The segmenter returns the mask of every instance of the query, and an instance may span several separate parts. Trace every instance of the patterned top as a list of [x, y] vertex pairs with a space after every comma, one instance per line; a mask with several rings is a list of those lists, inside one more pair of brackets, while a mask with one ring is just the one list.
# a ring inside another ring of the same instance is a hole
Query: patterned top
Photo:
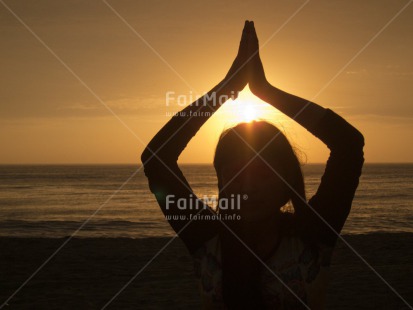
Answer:
[[[275, 253], [266, 263], [267, 267], [263, 266], [260, 273], [261, 285], [261, 292], [264, 297], [266, 307], [273, 309], [298, 309], [302, 308], [321, 309], [326, 291], [328, 268], [335, 243], [349, 213], [354, 195], [358, 185], [364, 160], [363, 153], [364, 139], [360, 132], [331, 110], [326, 109], [324, 115], [318, 123], [308, 130], [326, 144], [331, 152], [317, 192], [307, 203], [312, 207], [301, 211], [300, 222], [301, 235], [312, 235], [306, 243], [297, 233], [283, 237]], [[192, 190], [177, 163], [178, 157], [192, 138], [207, 119], [202, 117], [187, 118], [198, 107], [188, 106], [181, 114], [173, 117], [158, 133], [151, 141], [141, 157], [149, 183], [150, 190], [154, 193], [158, 203], [173, 229], [177, 232], [194, 258], [196, 275], [200, 281], [201, 293], [205, 308], [225, 308], [222, 296], [222, 268], [218, 221], [210, 221], [211, 209], [207, 206], [200, 210], [180, 207], [177, 203], [178, 199], [186, 199], [189, 205], [199, 205], [199, 200]], [[307, 306], [303, 305], [294, 295], [288, 294], [288, 290], [279, 280], [280, 278]], [[167, 195], [174, 195], [175, 199], [171, 202]], [[198, 214], [200, 219], [192, 220], [194, 214]], [[152, 150], [157, 151], [157, 156], [152, 156]], [[321, 219], [313, 211], [317, 212]]]
[[[282, 239], [276, 252], [265, 263], [267, 267], [263, 265], [261, 271], [261, 287], [265, 306], [269, 309], [306, 309], [297, 298], [298, 297], [312, 309], [322, 309], [324, 302], [324, 297], [328, 281], [328, 271], [333, 248], [321, 245], [305, 244], [298, 237], [288, 236]], [[195, 274], [199, 282], [203, 305], [205, 309], [226, 309], [222, 294], [222, 273], [220, 241], [218, 235], [207, 242], [193, 254]], [[290, 294], [290, 288], [296, 296]]]

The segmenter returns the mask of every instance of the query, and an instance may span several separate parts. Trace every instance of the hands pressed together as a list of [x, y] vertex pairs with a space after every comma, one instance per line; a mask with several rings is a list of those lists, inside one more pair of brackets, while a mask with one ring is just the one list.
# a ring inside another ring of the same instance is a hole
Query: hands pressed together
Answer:
[[269, 84], [266, 78], [259, 53], [259, 44], [253, 21], [247, 21], [245, 23], [239, 47], [238, 53], [228, 73], [222, 82], [222, 84], [228, 91], [232, 91], [236, 93], [240, 91], [248, 84], [252, 93], [259, 97], [263, 89], [265, 89]]

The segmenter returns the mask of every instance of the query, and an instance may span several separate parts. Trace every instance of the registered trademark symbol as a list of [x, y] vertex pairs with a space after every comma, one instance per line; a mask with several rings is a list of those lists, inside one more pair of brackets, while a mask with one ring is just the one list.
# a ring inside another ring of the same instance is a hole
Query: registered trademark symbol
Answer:
[[248, 199], [248, 195], [246, 194], [243, 195], [243, 200], [247, 200]]

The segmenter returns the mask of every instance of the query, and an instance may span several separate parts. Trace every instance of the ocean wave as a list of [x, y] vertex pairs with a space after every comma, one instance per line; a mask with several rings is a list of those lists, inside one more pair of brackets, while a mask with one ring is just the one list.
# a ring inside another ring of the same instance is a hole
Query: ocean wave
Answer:
[[166, 222], [141, 221], [137, 222], [121, 220], [90, 220], [89, 222], [81, 221], [63, 221], [59, 220], [37, 221], [13, 220], [4, 220], [0, 222], [0, 236], [10, 236], [25, 237], [29, 236], [36, 237], [64, 237], [76, 233], [77, 236], [100, 237], [131, 237], [135, 238], [139, 237], [162, 236], [169, 236], [173, 233]]

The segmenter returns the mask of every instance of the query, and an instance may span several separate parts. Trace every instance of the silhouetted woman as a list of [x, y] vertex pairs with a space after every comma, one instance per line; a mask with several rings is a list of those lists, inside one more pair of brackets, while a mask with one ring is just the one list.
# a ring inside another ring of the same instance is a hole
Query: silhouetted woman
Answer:
[[[258, 51], [258, 42], [253, 23], [246, 21], [237, 57], [224, 80], [203, 97], [184, 109], [164, 126], [151, 141], [143, 153], [142, 160], [149, 185], [165, 215], [180, 217], [169, 218], [170, 224], [188, 248], [194, 260], [196, 276], [199, 280], [203, 306], [208, 309], [323, 309], [327, 282], [328, 270], [334, 245], [349, 213], [364, 162], [363, 153], [364, 140], [361, 133], [335, 113], [316, 104], [284, 92], [271, 85], [266, 79]], [[254, 94], [296, 121], [326, 144], [331, 151], [320, 185], [315, 195], [307, 201], [305, 194], [303, 177], [299, 162], [288, 140], [275, 126], [263, 121], [240, 124], [224, 132], [221, 136], [216, 149], [214, 163], [218, 179], [219, 202], [237, 195], [247, 195], [247, 200], [242, 198], [240, 208], [220, 208], [221, 219], [210, 219], [215, 212], [206, 205], [197, 209], [187, 207], [196, 205], [197, 199], [177, 164], [179, 155], [199, 129], [220, 106], [219, 100], [243, 89], [247, 83]], [[281, 210], [289, 202], [293, 207], [295, 212], [285, 212]], [[187, 201], [186, 208], [182, 201]]]

